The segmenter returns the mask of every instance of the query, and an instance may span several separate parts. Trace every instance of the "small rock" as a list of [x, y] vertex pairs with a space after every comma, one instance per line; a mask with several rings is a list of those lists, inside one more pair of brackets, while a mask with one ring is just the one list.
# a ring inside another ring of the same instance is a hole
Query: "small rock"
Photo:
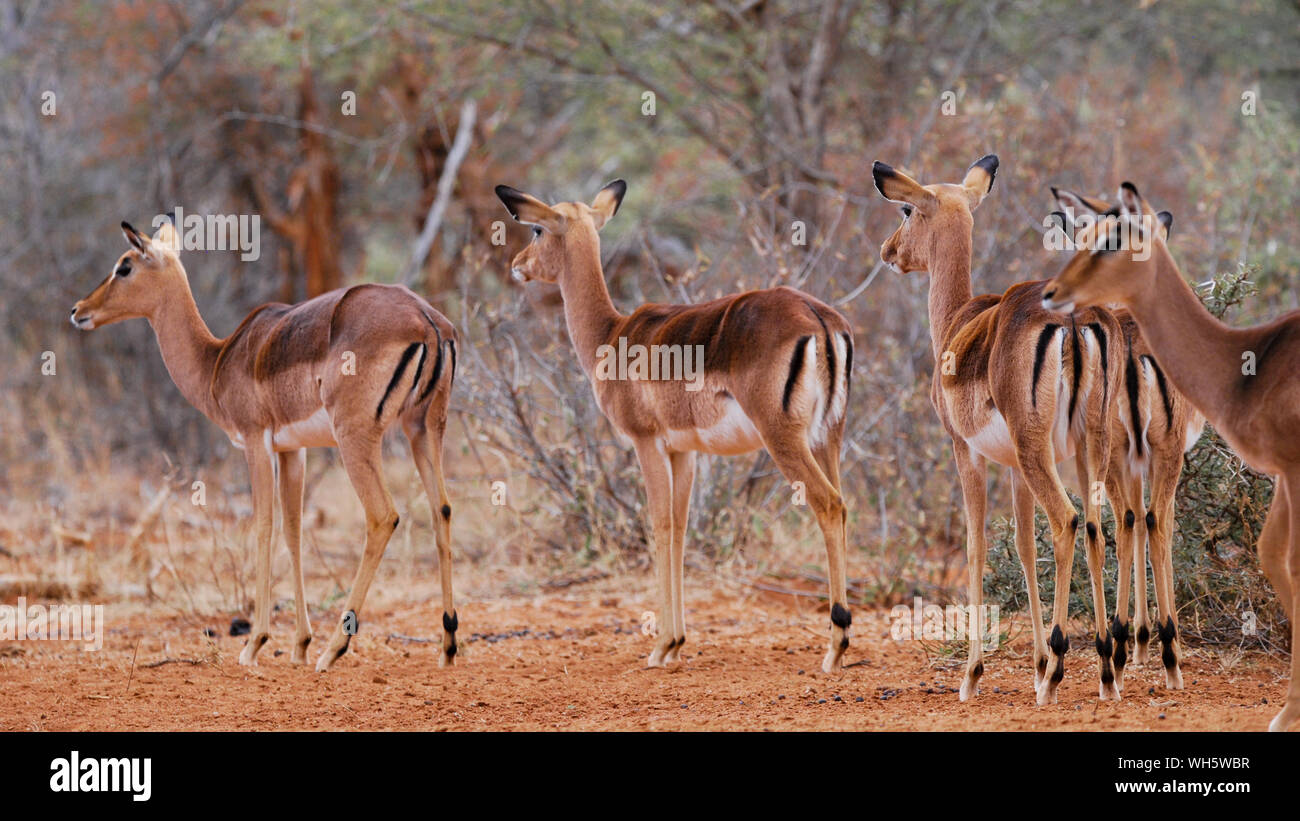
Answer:
[[381, 676], [377, 675], [373, 677], [372, 682], [378, 684], [387, 684], [387, 680]]
[[822, 698], [817, 701], [818, 704], [823, 704], [827, 703], [826, 699]]
[[1158, 715], [1158, 719], [1163, 720], [1167, 717], [1165, 713], [1161, 713]]
[[231, 621], [229, 632], [229, 636], [237, 636], [246, 635], [251, 632], [251, 624], [247, 619], [240, 617], [234, 617]]

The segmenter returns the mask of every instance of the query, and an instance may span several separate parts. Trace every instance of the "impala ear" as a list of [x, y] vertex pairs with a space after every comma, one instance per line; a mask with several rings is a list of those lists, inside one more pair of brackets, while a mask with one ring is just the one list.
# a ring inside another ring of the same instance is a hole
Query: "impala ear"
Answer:
[[1173, 219], [1172, 213], [1167, 210], [1162, 210], [1155, 215], [1157, 219], [1163, 228], [1161, 237], [1167, 241], [1172, 229]]
[[999, 158], [994, 154], [988, 154], [978, 160], [969, 168], [962, 185], [967, 191], [971, 199], [970, 209], [974, 210], [991, 190], [999, 164]]
[[1052, 186], [1050, 189], [1057, 203], [1064, 212], [1069, 215], [1072, 221], [1077, 215], [1088, 214], [1096, 215], [1103, 212], [1109, 208], [1098, 208], [1096, 202], [1070, 191]]
[[494, 190], [514, 219], [522, 224], [535, 225], [553, 234], [564, 234], [567, 230], [568, 225], [565, 217], [539, 200], [522, 192], [504, 185], [497, 185]]
[[179, 254], [180, 248], [180, 236], [176, 229], [174, 212], [169, 212], [168, 214], [155, 218], [154, 223], [158, 227], [152, 240], [153, 245], [165, 248], [175, 254]]
[[148, 258], [151, 253], [150, 240], [139, 232], [126, 221], [121, 221], [121, 227], [124, 235], [129, 243], [143, 256]]
[[1126, 181], [1121, 184], [1118, 194], [1121, 213], [1133, 216], [1140, 216], [1150, 211], [1133, 183]]
[[620, 178], [606, 185], [596, 196], [590, 206], [593, 212], [593, 219], [597, 230], [601, 229], [605, 223], [617, 213], [627, 188], [626, 182]]
[[886, 164], [875, 160], [872, 169], [872, 177], [876, 188], [885, 198], [895, 202], [911, 205], [926, 216], [932, 216], [938, 208], [938, 201], [934, 194], [928, 191], [916, 181]]

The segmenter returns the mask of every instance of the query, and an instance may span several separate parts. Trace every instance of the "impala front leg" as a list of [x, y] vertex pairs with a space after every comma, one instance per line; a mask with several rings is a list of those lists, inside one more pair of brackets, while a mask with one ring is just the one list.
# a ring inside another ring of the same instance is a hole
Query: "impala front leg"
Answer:
[[967, 534], [969, 630], [968, 640], [969, 652], [967, 665], [959, 693], [959, 700], [966, 701], [978, 694], [978, 683], [983, 673], [982, 600], [982, 582], [987, 550], [985, 527], [987, 498], [986, 463], [984, 456], [972, 452], [963, 440], [954, 439], [954, 449], [965, 507]]
[[647, 667], [663, 667], [668, 655], [676, 646], [673, 624], [672, 569], [672, 542], [673, 524], [672, 513], [673, 491], [672, 472], [669, 458], [659, 440], [643, 440], [636, 443], [636, 451], [645, 481], [649, 516], [653, 533], [656, 571], [660, 589], [660, 607], [656, 622], [658, 635], [656, 645], [647, 662]]
[[291, 558], [295, 597], [295, 639], [290, 660], [295, 664], [306, 664], [306, 650], [312, 639], [310, 616], [305, 594], [304, 577], [301, 559], [301, 521], [303, 505], [305, 470], [305, 450], [279, 453], [279, 473], [280, 501], [285, 542]]
[[253, 529], [257, 544], [255, 565], [256, 593], [253, 627], [239, 658], [239, 664], [246, 666], [255, 665], [257, 653], [269, 639], [270, 597], [270, 560], [275, 492], [274, 466], [268, 440], [267, 447], [262, 447], [262, 436], [251, 435], [247, 437], [246, 457], [249, 469], [253, 501]]
[[673, 646], [664, 658], [665, 664], [677, 661], [685, 641], [684, 594], [684, 543], [689, 517], [690, 504], [696, 466], [696, 454], [692, 452], [670, 454], [673, 503], [672, 507], [671, 582]]

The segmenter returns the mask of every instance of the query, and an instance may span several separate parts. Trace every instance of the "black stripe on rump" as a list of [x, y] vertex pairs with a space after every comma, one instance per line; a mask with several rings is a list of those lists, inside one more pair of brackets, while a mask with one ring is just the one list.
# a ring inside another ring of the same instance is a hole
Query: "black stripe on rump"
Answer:
[[1157, 379], [1157, 383], [1162, 396], [1163, 403], [1166, 414], [1167, 428], [1172, 430], [1172, 400], [1167, 384], [1165, 375], [1152, 356], [1144, 354], [1142, 358], [1149, 363], [1153, 369]]
[[429, 381], [417, 399], [417, 404], [422, 403], [434, 389], [440, 380], [444, 365], [444, 358], [442, 340], [440, 333], [435, 324], [434, 328], [438, 339], [437, 348], [437, 354], [432, 375]]
[[1036, 390], [1040, 377], [1047, 349], [1052, 337], [1061, 326], [1054, 323], [1048, 323], [1040, 333], [1036, 346], [1031, 387], [1031, 400], [1034, 407], [1036, 407]]
[[422, 343], [415, 342], [408, 345], [404, 350], [397, 367], [393, 375], [377, 408], [376, 415], [376, 421], [381, 417], [387, 399], [400, 380], [416, 350]]
[[1073, 369], [1071, 394], [1068, 409], [1067, 419], [1073, 421], [1079, 393], [1082, 368], [1082, 349], [1081, 340], [1073, 316], [1071, 316], [1072, 356]]
[[789, 404], [792, 393], [803, 367], [806, 347], [812, 336], [803, 336], [796, 343], [788, 377], [784, 389], [782, 400], [782, 407], [784, 412], [789, 413]]
[[1139, 390], [1139, 379], [1136, 364], [1130, 350], [1125, 369], [1125, 386], [1129, 404], [1131, 424], [1136, 456], [1141, 457], [1143, 452], [1142, 425], [1139, 416], [1138, 396]]
[[1103, 377], [1103, 407], [1106, 407], [1108, 400], [1108, 338], [1101, 324], [1097, 322], [1089, 323], [1088, 327], [1093, 331], [1098, 340], [1100, 352], [1102, 373]]
[[845, 332], [840, 334], [844, 339], [846, 343], [846, 360], [845, 364], [846, 376], [846, 407], [848, 398], [851, 394], [851, 385], [853, 354], [853, 343], [851, 334]]

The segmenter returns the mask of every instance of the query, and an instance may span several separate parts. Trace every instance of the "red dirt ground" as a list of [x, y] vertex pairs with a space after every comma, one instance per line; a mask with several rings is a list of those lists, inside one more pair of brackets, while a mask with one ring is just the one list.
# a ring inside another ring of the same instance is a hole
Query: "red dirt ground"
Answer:
[[[1237, 658], [1191, 647], [1184, 671], [1186, 691], [1167, 691], [1156, 659], [1144, 668], [1130, 667], [1122, 703], [1097, 702], [1095, 656], [1081, 635], [1070, 654], [1058, 706], [1034, 707], [1025, 630], [1015, 630], [1011, 646], [987, 658], [981, 697], [966, 705], [957, 700], [960, 663], [929, 656], [918, 642], [891, 640], [887, 610], [855, 612], [848, 662], [859, 662], [832, 676], [820, 673], [826, 610], [785, 595], [745, 592], [688, 593], [688, 642], [683, 663], [669, 670], [644, 669], [652, 641], [640, 633], [640, 615], [651, 603], [645, 589], [571, 589], [562, 595], [466, 602], [460, 606], [461, 653], [454, 668], [436, 668], [436, 645], [393, 636], [438, 638], [440, 626], [436, 608], [404, 607], [368, 615], [348, 653], [325, 676], [289, 663], [292, 615], [277, 612], [272, 637], [255, 669], [237, 666], [243, 639], [227, 636], [228, 624], [146, 610], [119, 620], [111, 614], [103, 651], [85, 652], [70, 644], [28, 641], [0, 645], [0, 730], [295, 730], [299, 729], [490, 730], [732, 729], [835, 730], [1263, 730], [1279, 706], [1288, 671], [1281, 661], [1258, 654]], [[336, 614], [312, 614], [319, 649]], [[203, 627], [212, 627], [221, 637], [205, 639]], [[168, 658], [180, 661], [145, 667]]]

